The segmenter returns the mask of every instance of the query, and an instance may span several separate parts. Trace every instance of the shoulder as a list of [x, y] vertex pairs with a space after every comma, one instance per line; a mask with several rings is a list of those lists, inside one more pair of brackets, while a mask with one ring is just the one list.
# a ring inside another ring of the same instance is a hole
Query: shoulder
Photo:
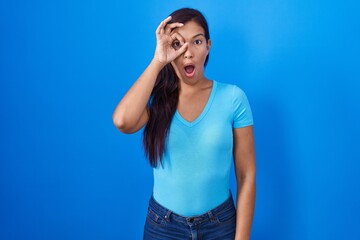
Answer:
[[217, 91], [223, 93], [232, 98], [241, 97], [245, 95], [245, 93], [242, 88], [235, 84], [228, 83], [216, 81], [217, 83]]

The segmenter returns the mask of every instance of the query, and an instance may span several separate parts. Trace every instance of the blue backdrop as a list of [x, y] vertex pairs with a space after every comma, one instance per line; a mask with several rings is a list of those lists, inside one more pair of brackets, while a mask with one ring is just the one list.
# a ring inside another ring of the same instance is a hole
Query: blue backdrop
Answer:
[[[173, 10], [186, 6], [194, 7], [204, 12], [209, 22], [212, 42], [211, 57], [205, 74], [211, 79], [237, 84], [247, 93], [254, 114], [257, 157], [257, 195], [252, 240], [275, 239], [280, 240], [299, 239], [360, 239], [360, 195], [359, 190], [360, 136], [360, 72], [359, 55], [360, 31], [359, 4], [354, 1], [311, 0], [235, 1], [64, 1], [0, 1], [0, 235], [0, 239], [141, 239], [148, 201], [152, 190], [152, 170], [144, 156], [141, 143], [142, 131], [132, 135], [121, 134], [112, 123], [112, 114], [118, 102], [151, 60], [155, 47], [155, 28]], [[233, 173], [231, 179], [232, 190], [236, 191], [235, 178]]]

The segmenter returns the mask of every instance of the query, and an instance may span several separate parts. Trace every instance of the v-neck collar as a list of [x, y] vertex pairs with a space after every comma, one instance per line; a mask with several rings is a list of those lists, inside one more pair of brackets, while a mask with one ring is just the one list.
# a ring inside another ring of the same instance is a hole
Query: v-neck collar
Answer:
[[213, 79], [212, 89], [206, 104], [204, 108], [200, 114], [194, 121], [190, 122], [186, 120], [182, 117], [177, 109], [175, 113], [175, 117], [176, 117], [185, 125], [189, 127], [193, 127], [194, 126], [198, 123], [204, 118], [206, 114], [209, 110], [211, 106], [212, 102], [214, 98], [217, 86], [217, 82], [214, 80]]

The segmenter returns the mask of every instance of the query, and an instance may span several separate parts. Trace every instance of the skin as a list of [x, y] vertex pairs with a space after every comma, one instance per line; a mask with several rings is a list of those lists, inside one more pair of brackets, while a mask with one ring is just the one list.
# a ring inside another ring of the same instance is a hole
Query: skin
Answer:
[[233, 151], [234, 157], [234, 163], [237, 183], [236, 218], [236, 233], [235, 240], [250, 240], [251, 227], [254, 213], [256, 192], [256, 167], [253, 129], [252, 125], [247, 127], [233, 129], [234, 145]]
[[[174, 33], [176, 37], [174, 44], [176, 49], [178, 44], [180, 46], [186, 43], [186, 49], [184, 53], [172, 61], [171, 63], [179, 79], [180, 90], [178, 106], [177, 106], [179, 114], [186, 120], [189, 122], [193, 121], [200, 115], [206, 104], [212, 88], [212, 82], [204, 76], [204, 62], [210, 50], [211, 44], [211, 40], [206, 41], [204, 29], [197, 23], [193, 21], [189, 21], [180, 28], [175, 29]], [[193, 64], [195, 68], [194, 71], [194, 76], [190, 77], [186, 76], [184, 66], [189, 64]]]
[[[193, 21], [189, 21], [182, 27], [174, 30], [180, 40], [178, 41], [175, 40], [174, 45], [177, 43], [187, 43], [186, 51], [180, 56], [173, 61], [171, 63], [174, 68], [176, 73], [180, 80], [180, 89], [184, 88], [189, 89], [196, 87], [198, 85], [205, 84], [209, 81], [204, 75], [204, 63], [207, 56], [210, 50], [211, 44], [211, 40], [206, 41], [205, 37], [205, 33], [203, 29], [200, 25]], [[185, 73], [184, 66], [187, 64], [195, 64], [195, 76], [188, 78]]]
[[[166, 64], [171, 63], [174, 68], [179, 79], [179, 84], [180, 88], [179, 97], [178, 110], [184, 119], [190, 122], [196, 119], [202, 111], [207, 102], [212, 86], [212, 82], [204, 76], [204, 63], [211, 47], [211, 40], [206, 41], [204, 34], [204, 29], [194, 21], [190, 21], [184, 24], [178, 23], [166, 24], [171, 20], [171, 16], [162, 21], [156, 30], [156, 35], [157, 43], [153, 59], [145, 70], [128, 91], [118, 104], [113, 114], [113, 123], [121, 132], [130, 134], [138, 131], [145, 125], [149, 118], [146, 107], [157, 76], [161, 70]], [[250, 235], [255, 203], [255, 155], [253, 129], [252, 125], [247, 127], [233, 129], [234, 145], [233, 149], [234, 161], [237, 183], [236, 212], [236, 240], [246, 240], [250, 239]], [[195, 74], [191, 77], [186, 76], [184, 66], [189, 63], [195, 65]]]

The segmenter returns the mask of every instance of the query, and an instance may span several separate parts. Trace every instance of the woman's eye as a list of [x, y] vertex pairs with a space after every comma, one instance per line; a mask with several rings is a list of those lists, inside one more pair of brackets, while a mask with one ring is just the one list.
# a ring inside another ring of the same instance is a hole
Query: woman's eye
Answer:
[[200, 40], [196, 40], [193, 42], [197, 45], [201, 44], [203, 42]]
[[172, 47], [175, 49], [179, 49], [180, 47], [180, 42], [179, 41], [175, 41], [172, 43]]

